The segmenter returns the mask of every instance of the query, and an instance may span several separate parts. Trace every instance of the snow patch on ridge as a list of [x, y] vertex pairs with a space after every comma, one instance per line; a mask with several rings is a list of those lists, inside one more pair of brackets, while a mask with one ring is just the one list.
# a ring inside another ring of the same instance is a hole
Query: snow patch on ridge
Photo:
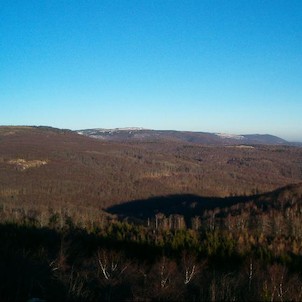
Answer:
[[[90, 131], [88, 132], [108, 133], [112, 133], [122, 131], [137, 131], [146, 130], [145, 128], [139, 127], [127, 127], [125, 128], [120, 128], [108, 129], [102, 128], [88, 129], [84, 131], [86, 132]], [[79, 135], [80, 134], [84, 133], [82, 131], [78, 131]]]
[[246, 138], [242, 135], [231, 134], [223, 133], [215, 133], [215, 135], [216, 135], [223, 139], [231, 139], [242, 140]]

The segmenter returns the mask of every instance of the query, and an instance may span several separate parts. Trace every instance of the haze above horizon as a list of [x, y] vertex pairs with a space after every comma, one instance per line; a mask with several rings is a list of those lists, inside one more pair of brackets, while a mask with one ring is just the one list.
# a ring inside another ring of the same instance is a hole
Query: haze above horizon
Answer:
[[67, 129], [109, 128], [136, 126], [150, 129], [196, 131], [242, 134], [251, 133], [268, 133], [292, 141], [302, 141], [302, 25], [302, 1], [214, 1], [154, 1], [150, 0], [132, 1], [71, 1], [5, 0], [0, 2], [1, 17], [0, 22], [0, 125], [46, 125]]

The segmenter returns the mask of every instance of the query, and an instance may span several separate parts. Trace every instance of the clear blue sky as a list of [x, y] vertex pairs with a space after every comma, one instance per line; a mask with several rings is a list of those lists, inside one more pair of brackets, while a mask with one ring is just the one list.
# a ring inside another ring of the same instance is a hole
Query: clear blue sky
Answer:
[[72, 1], [55, 0], [0, 0], [0, 125], [47, 125], [61, 128], [78, 129], [99, 127], [108, 128], [135, 126], [157, 129], [169, 129], [234, 133], [238, 134], [255, 133], [271, 133], [290, 140], [302, 140], [302, 1], [288, 0], [256, 1], [233, 0], [217, 1], [213, 0], [179, 1], [175, 0], [105, 1], [76, 0]]

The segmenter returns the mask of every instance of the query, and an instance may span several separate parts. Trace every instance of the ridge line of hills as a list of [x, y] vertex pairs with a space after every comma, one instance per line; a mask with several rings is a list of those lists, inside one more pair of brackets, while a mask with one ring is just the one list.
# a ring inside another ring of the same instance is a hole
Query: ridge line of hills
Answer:
[[102, 140], [119, 141], [175, 141], [189, 143], [216, 145], [238, 145], [255, 144], [278, 145], [291, 145], [295, 144], [276, 136], [269, 134], [242, 134], [238, 135], [225, 133], [215, 133], [195, 131], [162, 130], [155, 130], [136, 127], [128, 127], [126, 128], [121, 128], [109, 129], [99, 128], [76, 130], [77, 133], [83, 135]]
[[220, 133], [196, 131], [168, 130], [159, 130], [149, 129], [141, 127], [110, 128], [91, 128], [76, 130], [58, 128], [50, 126], [22, 125], [15, 126], [13, 125], [0, 125], [0, 131], [4, 129], [31, 129], [29, 128], [61, 132], [71, 132], [92, 138], [105, 141], [128, 142], [147, 142], [170, 141], [196, 144], [213, 145], [275, 145], [302, 146], [302, 142], [296, 142], [288, 141], [280, 137], [270, 134], [240, 134]]

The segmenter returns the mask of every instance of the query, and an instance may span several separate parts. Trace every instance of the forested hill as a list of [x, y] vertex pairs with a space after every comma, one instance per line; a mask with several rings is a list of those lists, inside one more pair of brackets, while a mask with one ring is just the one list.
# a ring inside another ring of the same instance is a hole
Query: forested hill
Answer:
[[297, 147], [261, 145], [245, 146], [240, 145], [214, 146], [167, 141], [155, 142], [117, 142], [96, 140], [71, 131], [44, 127], [0, 127], [0, 194], [2, 201], [20, 203], [24, 206], [31, 204], [55, 205], [60, 206], [66, 204], [105, 208], [128, 201], [177, 194], [192, 194], [200, 196], [226, 197], [232, 195], [247, 195], [268, 192], [288, 184], [302, 182], [302, 149]]
[[241, 196], [217, 197], [205, 197], [188, 194], [184, 194], [152, 197], [145, 200], [139, 200], [131, 201], [110, 207], [106, 210], [113, 214], [117, 214], [122, 218], [143, 220], [142, 221], [155, 217], [159, 212], [166, 216], [175, 214], [182, 215], [190, 225], [190, 219], [196, 216], [206, 216], [208, 211], [214, 211], [216, 217], [237, 216], [248, 212], [251, 216], [260, 215], [266, 215], [269, 211], [274, 210], [283, 215], [286, 211], [295, 211], [302, 206], [302, 184], [289, 185], [267, 193]]

